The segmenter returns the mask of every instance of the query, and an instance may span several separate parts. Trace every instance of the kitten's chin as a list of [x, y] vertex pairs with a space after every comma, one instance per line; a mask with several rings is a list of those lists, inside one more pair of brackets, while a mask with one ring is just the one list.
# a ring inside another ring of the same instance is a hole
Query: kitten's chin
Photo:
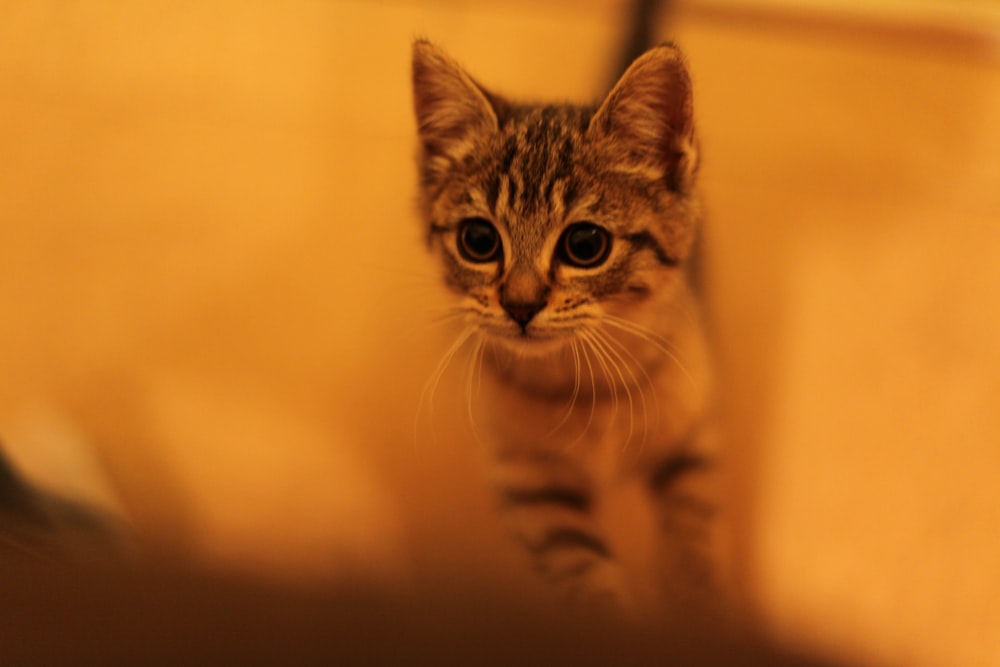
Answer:
[[527, 334], [507, 335], [493, 335], [489, 337], [500, 347], [520, 357], [532, 357], [539, 358], [552, 356], [564, 350], [569, 344], [570, 337], [564, 336], [541, 335], [530, 333]]

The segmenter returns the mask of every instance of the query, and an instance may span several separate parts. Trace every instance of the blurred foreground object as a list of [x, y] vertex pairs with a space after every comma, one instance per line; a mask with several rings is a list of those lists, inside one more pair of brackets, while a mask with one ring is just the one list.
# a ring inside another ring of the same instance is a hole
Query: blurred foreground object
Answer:
[[121, 525], [108, 514], [86, 504], [31, 487], [22, 480], [0, 451], [0, 559], [50, 563], [102, 559], [127, 553], [127, 543]]
[[0, 569], [0, 622], [0, 661], [4, 664], [241, 664], [514, 665], [626, 665], [643, 664], [814, 667], [824, 663], [797, 658], [715, 629], [700, 628], [665, 633], [577, 619], [548, 617], [454, 576], [428, 583], [414, 594], [404, 595], [346, 585], [317, 592], [277, 588], [190, 572], [128, 572], [98, 569], [53, 572], [48, 568]]

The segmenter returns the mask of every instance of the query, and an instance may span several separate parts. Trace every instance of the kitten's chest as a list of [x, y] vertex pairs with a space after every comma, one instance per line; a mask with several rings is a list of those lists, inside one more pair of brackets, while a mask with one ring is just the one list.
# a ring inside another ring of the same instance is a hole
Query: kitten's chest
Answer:
[[660, 458], [683, 439], [697, 419], [704, 401], [666, 368], [603, 368], [592, 361], [590, 368], [582, 359], [567, 366], [539, 363], [527, 363], [515, 369], [496, 366], [484, 368], [481, 394], [476, 411], [476, 421], [484, 426], [484, 436], [494, 447], [526, 449], [590, 459], [603, 469], [627, 469], [641, 464], [650, 457]]

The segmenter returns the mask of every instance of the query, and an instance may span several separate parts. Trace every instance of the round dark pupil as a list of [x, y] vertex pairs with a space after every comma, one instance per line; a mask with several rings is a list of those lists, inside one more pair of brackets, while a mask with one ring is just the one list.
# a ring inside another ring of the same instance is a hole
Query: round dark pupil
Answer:
[[482, 258], [491, 256], [495, 250], [497, 245], [497, 235], [495, 230], [492, 226], [485, 222], [478, 221], [468, 223], [463, 232], [463, 241], [469, 253], [477, 257]]
[[603, 233], [598, 229], [594, 227], [579, 228], [581, 229], [572, 230], [568, 238], [568, 249], [573, 259], [586, 262], [596, 259], [603, 251], [605, 243]]

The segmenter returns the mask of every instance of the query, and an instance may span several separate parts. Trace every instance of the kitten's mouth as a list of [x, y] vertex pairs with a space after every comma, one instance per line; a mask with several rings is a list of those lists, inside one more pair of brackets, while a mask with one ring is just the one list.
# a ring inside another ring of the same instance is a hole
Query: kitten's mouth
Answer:
[[560, 329], [555, 330], [546, 328], [540, 329], [529, 324], [527, 327], [491, 328], [487, 333], [497, 342], [509, 348], [522, 353], [535, 354], [547, 354], [560, 348], [570, 339], [568, 332]]
[[492, 327], [490, 333], [501, 338], [525, 341], [538, 341], [555, 339], [563, 336], [560, 332], [547, 329], [541, 329], [530, 324], [526, 326], [520, 326], [516, 325], [509, 327]]

